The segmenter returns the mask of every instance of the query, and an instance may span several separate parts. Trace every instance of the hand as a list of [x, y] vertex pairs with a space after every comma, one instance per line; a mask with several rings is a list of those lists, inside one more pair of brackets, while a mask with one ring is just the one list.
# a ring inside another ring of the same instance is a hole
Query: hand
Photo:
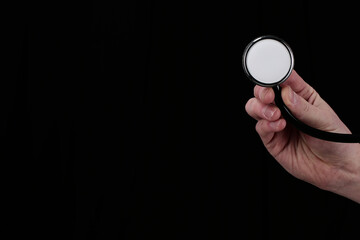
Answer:
[[[331, 191], [360, 203], [360, 144], [338, 143], [326, 141], [314, 138], [299, 131], [286, 122], [281, 116], [281, 112], [274, 104], [275, 95], [272, 89], [258, 86], [255, 86], [254, 91], [255, 97], [250, 99], [245, 106], [247, 113], [252, 117], [257, 120], [256, 129], [262, 141], [269, 152], [289, 173], [298, 178], [325, 190]], [[289, 78], [281, 85], [283, 101], [296, 118], [310, 126], [324, 131], [340, 133], [350, 133], [350, 131], [331, 108], [310, 85], [308, 85], [294, 70]]]

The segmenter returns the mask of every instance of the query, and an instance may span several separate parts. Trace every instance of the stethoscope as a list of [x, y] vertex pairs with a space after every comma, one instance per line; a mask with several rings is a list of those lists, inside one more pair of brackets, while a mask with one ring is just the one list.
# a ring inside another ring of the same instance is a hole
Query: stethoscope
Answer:
[[244, 71], [249, 79], [256, 84], [265, 87], [272, 87], [275, 93], [275, 103], [281, 111], [283, 117], [292, 124], [299, 130], [313, 137], [328, 141], [348, 143], [360, 143], [360, 135], [335, 133], [323, 131], [309, 126], [298, 120], [286, 106], [282, 99], [280, 84], [287, 80], [294, 68], [294, 58], [292, 50], [285, 41], [275, 36], [267, 35], [257, 38], [248, 44], [244, 51], [242, 61]]

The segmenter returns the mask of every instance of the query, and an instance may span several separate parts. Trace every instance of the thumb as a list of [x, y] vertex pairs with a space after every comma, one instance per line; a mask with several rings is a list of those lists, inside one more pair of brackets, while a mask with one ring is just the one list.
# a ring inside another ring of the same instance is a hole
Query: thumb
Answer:
[[304, 123], [312, 127], [316, 128], [320, 130], [327, 130], [331, 124], [330, 119], [327, 115], [326, 111], [323, 111], [319, 108], [310, 103], [293, 91], [290, 86], [285, 86], [282, 90], [281, 94], [285, 104], [295, 117]]

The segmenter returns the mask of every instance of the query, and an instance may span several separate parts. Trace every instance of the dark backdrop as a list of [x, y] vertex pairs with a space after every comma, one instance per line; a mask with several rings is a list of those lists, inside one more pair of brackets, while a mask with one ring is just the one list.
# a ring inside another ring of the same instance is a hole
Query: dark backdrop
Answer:
[[347, 239], [357, 233], [360, 206], [351, 201], [295, 179], [278, 165], [265, 150], [254, 129], [255, 123], [244, 111], [245, 102], [252, 96], [253, 86], [244, 76], [241, 66], [241, 56], [245, 45], [259, 35], [272, 34], [284, 38], [294, 50], [295, 68], [334, 108], [354, 132], [360, 132], [358, 111], [359, 93], [357, 32], [358, 27], [357, 4], [333, 1], [322, 4], [311, 1], [163, 1], [95, 1], [83, 1], [34, 3], [30, 2], [14, 6], [8, 25], [11, 31], [6, 47], [11, 50], [4, 69], [11, 77], [3, 79], [2, 90], [3, 102], [4, 162], [11, 163], [12, 174], [7, 183], [15, 183], [8, 198], [14, 204], [12, 223], [24, 223], [15, 232], [48, 239], [185, 239], [194, 238], [201, 239]]

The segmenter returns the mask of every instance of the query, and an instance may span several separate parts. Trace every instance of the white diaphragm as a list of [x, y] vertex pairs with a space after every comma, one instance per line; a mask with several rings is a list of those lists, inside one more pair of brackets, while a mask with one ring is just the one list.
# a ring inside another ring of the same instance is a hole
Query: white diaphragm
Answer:
[[252, 41], [246, 48], [244, 52], [243, 59], [243, 66], [245, 71], [249, 78], [257, 84], [264, 86], [274, 86], [279, 84], [286, 80], [292, 72], [294, 64], [294, 60], [292, 52], [289, 46], [285, 42], [278, 38], [273, 36], [263, 36]]

